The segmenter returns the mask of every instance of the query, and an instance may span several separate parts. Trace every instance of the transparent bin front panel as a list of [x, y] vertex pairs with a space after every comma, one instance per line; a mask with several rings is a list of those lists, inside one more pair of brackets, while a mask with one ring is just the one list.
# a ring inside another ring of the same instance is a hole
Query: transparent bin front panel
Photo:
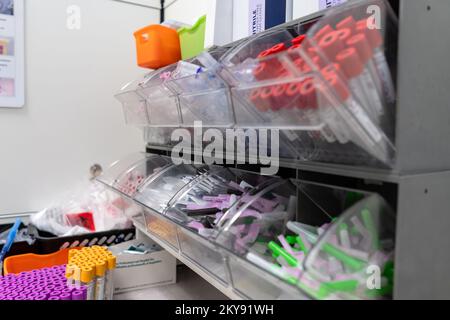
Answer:
[[169, 208], [165, 211], [165, 215], [169, 217], [178, 223], [181, 224], [205, 237], [213, 235], [217, 223], [223, 215], [223, 212], [235, 204], [236, 201], [240, 199], [246, 190], [240, 182], [238, 176], [228, 169], [219, 167], [210, 167], [207, 173], [200, 177], [191, 184], [187, 185], [185, 189], [180, 191], [169, 204]]
[[144, 141], [148, 144], [154, 146], [170, 146], [174, 144], [175, 142], [171, 140], [171, 135], [174, 129], [176, 128], [160, 127], [145, 127], [143, 131], [143, 133]]
[[212, 241], [218, 234], [218, 223], [223, 217], [224, 213], [256, 185], [261, 183], [264, 179], [260, 176], [255, 174], [240, 173], [236, 171], [218, 166], [210, 166], [207, 172], [183, 189], [174, 197], [165, 213], [166, 216], [180, 225], [179, 239], [182, 254], [223, 282], [228, 282], [222, 255]]
[[229, 127], [234, 124], [234, 120], [228, 87], [224, 81], [213, 72], [207, 70], [196, 74], [172, 80], [167, 83], [170, 88], [179, 95], [180, 103], [180, 109], [182, 118], [183, 126], [193, 127], [195, 121], [201, 121], [203, 126], [218, 127]]
[[126, 124], [140, 126], [145, 126], [149, 124], [149, 120], [147, 108], [146, 100], [139, 95], [134, 89], [125, 90], [114, 97], [122, 103], [123, 110]]
[[253, 59], [259, 57], [266, 56], [264, 52], [272, 48], [276, 45], [290, 43], [293, 38], [295, 38], [296, 34], [295, 28], [291, 28], [287, 29], [276, 30], [257, 34], [241, 42], [234, 48], [230, 50], [224, 55], [222, 56], [221, 61], [225, 66], [230, 66], [239, 64], [248, 59]]
[[194, 262], [200, 267], [206, 271], [212, 276], [216, 278], [225, 284], [229, 283], [226, 268], [226, 267], [222, 253], [217, 246], [201, 237], [190, 230], [179, 228], [179, 240], [182, 254]]
[[112, 164], [102, 175], [97, 178], [97, 180], [104, 184], [125, 195], [132, 198], [135, 194], [138, 188], [149, 178], [171, 163], [170, 158], [144, 153], [134, 153]]
[[176, 249], [179, 250], [178, 240], [177, 239], [177, 226], [174, 224], [161, 217], [159, 213], [156, 213], [149, 209], [145, 209], [143, 212], [145, 221], [145, 225], [148, 232], [156, 236]]
[[[357, 191], [306, 182], [299, 183], [297, 187], [288, 181], [274, 181], [266, 188], [249, 198], [241, 200], [244, 204], [237, 203], [238, 210], [221, 230], [216, 242], [232, 251], [237, 256], [255, 266], [254, 270], [257, 274], [251, 276], [263, 279], [266, 272], [278, 278], [281, 284], [290, 286], [302, 292], [301, 296], [306, 294], [299, 280], [303, 276], [305, 260], [321, 237], [329, 230], [340, 214], [356, 203], [364, 200], [367, 195]], [[233, 280], [242, 278], [243, 267], [237, 263], [237, 268], [231, 268], [233, 287], [238, 291], [249, 296], [267, 288], [278, 284], [261, 280], [249, 287]]]
[[178, 106], [178, 97], [167, 88], [164, 83], [159, 84], [147, 85], [137, 91], [146, 101], [149, 120], [149, 126], [160, 127], [176, 127], [180, 125], [180, 122]]
[[192, 94], [180, 95], [180, 106], [183, 122], [183, 126], [193, 127], [196, 121], [201, 121], [201, 124], [206, 127], [232, 127], [234, 124], [234, 120], [230, 96], [228, 89], [218, 89], [220, 90], [208, 91]]
[[377, 195], [371, 195], [353, 205], [337, 220], [330, 226], [311, 250], [305, 261], [305, 272], [300, 278], [299, 285], [314, 297], [320, 299], [381, 299], [392, 298], [394, 282], [393, 276], [394, 272], [395, 222], [395, 215], [383, 199]]
[[[307, 68], [316, 72], [324, 84], [319, 104], [324, 119], [329, 125], [341, 123], [348, 140], [382, 163], [392, 166], [396, 150], [394, 144], [396, 93], [395, 84], [397, 60], [398, 24], [397, 18], [388, 2], [383, 0], [367, 0], [348, 3], [331, 10], [310, 29], [305, 40], [299, 49], [286, 53], [290, 58], [300, 60]], [[379, 14], [374, 15], [369, 8], [377, 8]]]
[[306, 75], [299, 77], [286, 77], [264, 82], [257, 82], [247, 86], [243, 85], [233, 89], [233, 99], [236, 115], [236, 122], [238, 127], [274, 128], [316, 131], [322, 130], [334, 138], [332, 131], [325, 124], [319, 111], [317, 97], [310, 93], [318, 84], [314, 75]]
[[260, 274], [252, 275], [253, 278], [262, 278], [251, 287], [246, 286], [244, 281], [237, 281], [242, 279], [242, 266], [235, 269], [231, 268], [234, 289], [248, 296], [254, 291], [265, 290], [274, 285], [264, 280], [264, 272], [270, 272], [275, 275], [277, 267], [269, 248], [277, 239], [278, 235], [284, 235], [286, 222], [295, 219], [297, 200], [295, 186], [289, 182], [275, 179], [266, 183], [256, 190], [246, 195], [222, 217], [220, 232], [216, 240], [220, 245], [230, 250], [236, 255], [259, 267]]
[[[232, 271], [232, 282], [235, 288], [236, 287], [239, 294], [243, 295], [249, 299], [260, 300], [300, 300], [308, 298], [301, 291], [295, 292], [294, 287], [288, 292], [281, 286], [269, 280], [266, 272], [253, 265], [250, 265], [239, 258], [230, 255], [228, 260], [229, 266]], [[274, 278], [274, 281], [281, 281], [279, 280]]]
[[191, 165], [182, 164], [180, 165], [172, 165], [159, 172], [158, 174], [151, 179], [148, 179], [138, 190], [134, 198], [143, 205], [154, 210], [162, 214], [168, 209], [168, 205], [174, 196], [187, 185], [200, 176], [200, 175], [205, 173], [205, 169], [202, 166], [198, 167]]

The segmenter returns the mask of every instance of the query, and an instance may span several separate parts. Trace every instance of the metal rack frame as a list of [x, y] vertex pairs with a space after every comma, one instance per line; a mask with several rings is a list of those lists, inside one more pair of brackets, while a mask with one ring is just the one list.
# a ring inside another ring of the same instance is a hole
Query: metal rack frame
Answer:
[[[450, 27], [450, 21], [447, 14], [450, 10], [450, 2], [441, 0], [390, 0], [391, 4], [399, 14], [399, 44], [397, 76], [398, 98], [396, 114], [396, 143], [397, 151], [395, 167], [391, 170], [312, 162], [300, 163], [287, 160], [280, 160], [280, 176], [287, 178], [307, 178], [311, 181], [322, 181], [339, 186], [354, 187], [361, 189], [381, 193], [397, 212], [395, 286], [394, 299], [450, 299], [448, 266], [450, 262], [450, 217], [448, 207], [450, 196], [450, 149], [445, 144], [445, 139], [450, 137], [450, 90], [445, 86], [450, 80], [450, 65], [447, 60], [450, 55], [450, 43], [442, 41]], [[147, 152], [170, 155], [170, 148], [148, 145]], [[320, 12], [281, 26], [313, 20], [324, 13]], [[230, 166], [252, 171], [259, 170], [257, 166], [235, 164]]]

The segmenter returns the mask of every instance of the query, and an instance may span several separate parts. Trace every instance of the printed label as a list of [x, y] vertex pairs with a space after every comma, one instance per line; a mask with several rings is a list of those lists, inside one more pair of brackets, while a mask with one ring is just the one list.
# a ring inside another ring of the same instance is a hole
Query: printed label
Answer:
[[265, 0], [250, 0], [249, 3], [249, 35], [253, 35], [265, 30]]
[[321, 10], [325, 9], [338, 5], [342, 4], [346, 2], [346, 0], [319, 0], [319, 9]]

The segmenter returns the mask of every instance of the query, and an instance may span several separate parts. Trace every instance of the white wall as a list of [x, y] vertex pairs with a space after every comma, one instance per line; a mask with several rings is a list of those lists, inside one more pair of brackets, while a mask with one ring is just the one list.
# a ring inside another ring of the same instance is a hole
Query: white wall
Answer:
[[319, 11], [319, 0], [294, 0], [293, 3], [293, 19], [298, 19], [313, 13]]
[[165, 14], [165, 18], [179, 21], [193, 25], [199, 18], [207, 13], [208, 4], [208, 0], [178, 0], [172, 5], [169, 4], [174, 0], [166, 0], [166, 5], [170, 5], [166, 10]]
[[[25, 0], [26, 46], [26, 106], [21, 110], [0, 109], [0, 214], [33, 211], [43, 208], [60, 193], [88, 176], [89, 167], [96, 162], [104, 166], [132, 151], [143, 150], [144, 146], [140, 130], [125, 126], [120, 105], [112, 96], [125, 84], [146, 71], [136, 67], [133, 31], [148, 24], [159, 22], [159, 12], [108, 0]], [[71, 31], [66, 28], [67, 5], [78, 5], [81, 9], [81, 30]]]

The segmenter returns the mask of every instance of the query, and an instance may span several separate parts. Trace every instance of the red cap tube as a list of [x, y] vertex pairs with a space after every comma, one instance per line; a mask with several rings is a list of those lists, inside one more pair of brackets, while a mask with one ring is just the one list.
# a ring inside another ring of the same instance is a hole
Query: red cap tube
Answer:
[[353, 17], [354, 16], [347, 16], [349, 17], [345, 18], [338, 23], [337, 22], [336, 29], [339, 30], [344, 29], [348, 29], [352, 32], [354, 32], [356, 28], [356, 22]]
[[371, 29], [368, 27], [372, 24], [371, 23], [369, 19], [362, 19], [357, 22], [356, 27], [356, 32], [361, 32], [365, 34], [372, 48], [373, 49], [381, 47], [383, 44], [383, 38], [379, 30], [375, 29]]
[[334, 73], [335, 73], [339, 75], [342, 74], [342, 69], [339, 63], [333, 63], [328, 65], [323, 68], [322, 68], [321, 72], [325, 77], [327, 74]]
[[334, 61], [336, 56], [340, 51], [344, 49], [344, 45], [343, 44], [339, 38], [339, 34], [335, 31], [330, 33], [323, 37], [319, 43], [319, 46], [330, 60]]
[[317, 95], [316, 82], [314, 78], [309, 78], [304, 81], [303, 82], [300, 88], [300, 94], [302, 95], [304, 102], [304, 106], [302, 107], [316, 109], [318, 106], [317, 99]]
[[337, 56], [337, 61], [341, 66], [344, 73], [347, 78], [351, 79], [360, 76], [363, 71], [364, 67], [358, 55], [357, 51], [354, 47], [350, 47], [340, 52]]
[[372, 49], [364, 34], [360, 33], [359, 33], [349, 38], [351, 39], [348, 39], [346, 44], [350, 47], [354, 47], [356, 50], [361, 60], [361, 62], [365, 65], [371, 58], [372, 60], [373, 53]]
[[279, 53], [286, 50], [287, 48], [285, 44], [284, 43], [280, 43], [274, 46], [270, 49], [269, 50], [271, 54], [274, 54]]
[[340, 80], [338, 76], [334, 73], [330, 73], [325, 77], [327, 81], [328, 84], [341, 101], [346, 101], [350, 97], [350, 93], [348, 88], [344, 82]]
[[306, 39], [306, 35], [301, 35], [291, 40], [291, 43], [294, 45], [301, 45], [304, 41]]
[[314, 38], [314, 40], [319, 42], [324, 36], [334, 31], [334, 30], [329, 24], [327, 25], [326, 25], [321, 29], [317, 32], [316, 33], [313, 38]]
[[352, 36], [353, 32], [348, 28], [343, 28], [336, 31], [338, 34], [339, 39], [345, 44], [348, 39]]
[[294, 82], [296, 83], [291, 83], [287, 86], [286, 90], [286, 94], [287, 98], [291, 100], [293, 102], [291, 106], [295, 106], [299, 109], [305, 108], [304, 107], [305, 103], [300, 91], [302, 84], [302, 82]]
[[257, 57], [259, 58], [263, 58], [268, 56], [272, 54], [272, 51], [271, 53], [270, 49], [269, 49], [262, 51]]
[[286, 96], [286, 91], [289, 85], [285, 84], [280, 84], [282, 85], [277, 85], [272, 87], [272, 92], [273, 102], [271, 105], [271, 110], [276, 111], [284, 107], [290, 108], [292, 106]]

